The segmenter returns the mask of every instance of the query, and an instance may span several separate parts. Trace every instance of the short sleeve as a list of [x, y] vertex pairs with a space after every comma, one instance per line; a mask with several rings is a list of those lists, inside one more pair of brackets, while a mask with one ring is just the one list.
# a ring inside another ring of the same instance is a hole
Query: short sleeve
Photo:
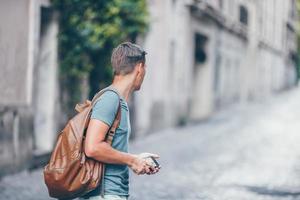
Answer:
[[91, 118], [92, 119], [96, 119], [101, 121], [105, 123], [110, 126], [111, 126], [114, 120], [118, 109], [119, 103], [119, 98], [117, 94], [115, 92], [111, 91], [105, 91], [100, 97], [94, 106], [92, 111]]

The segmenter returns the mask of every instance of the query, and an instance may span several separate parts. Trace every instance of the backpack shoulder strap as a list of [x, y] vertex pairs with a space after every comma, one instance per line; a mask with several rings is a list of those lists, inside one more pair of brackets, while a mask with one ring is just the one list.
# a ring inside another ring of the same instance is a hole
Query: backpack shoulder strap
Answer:
[[112, 125], [108, 131], [107, 135], [106, 136], [106, 142], [110, 144], [111, 146], [113, 138], [115, 134], [116, 130], [118, 127], [120, 123], [121, 117], [121, 98], [119, 93], [114, 89], [110, 87], [107, 87], [95, 94], [95, 96], [93, 98], [91, 103], [92, 107], [94, 106], [99, 99], [102, 94], [107, 91], [111, 91], [117, 94], [117, 95], [119, 99], [119, 104], [117, 112], [115, 116], [115, 118]]
[[121, 106], [119, 105], [117, 113], [114, 121], [107, 134], [106, 138], [106, 142], [111, 145], [112, 143], [113, 138], [115, 134], [116, 130], [118, 127], [120, 123], [121, 117]]

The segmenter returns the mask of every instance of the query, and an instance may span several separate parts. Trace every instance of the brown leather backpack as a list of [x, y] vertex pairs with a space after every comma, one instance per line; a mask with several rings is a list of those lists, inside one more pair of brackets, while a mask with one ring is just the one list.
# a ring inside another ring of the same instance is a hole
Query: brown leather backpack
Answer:
[[[75, 108], [78, 112], [72, 119], [70, 119], [59, 135], [54, 149], [49, 162], [44, 168], [44, 179], [48, 188], [49, 196], [60, 199], [71, 199], [82, 196], [87, 193], [95, 189], [100, 183], [101, 178], [104, 174], [104, 164], [86, 156], [84, 152], [84, 141], [86, 130], [88, 126], [92, 109], [99, 98], [104, 92], [110, 90], [116, 92], [120, 98], [118, 93], [112, 89], [107, 88], [102, 90], [95, 95], [92, 101], [87, 100], [82, 104], [77, 104]], [[114, 134], [120, 122], [121, 114], [120, 104], [115, 119], [106, 136], [106, 142], [111, 145]]]

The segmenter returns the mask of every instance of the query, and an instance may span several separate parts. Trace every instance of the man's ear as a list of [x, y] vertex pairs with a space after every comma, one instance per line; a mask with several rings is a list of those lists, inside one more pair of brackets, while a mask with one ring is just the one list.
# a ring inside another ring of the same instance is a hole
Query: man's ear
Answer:
[[141, 62], [136, 65], [137, 71], [138, 73], [142, 73], [141, 72], [143, 65]]

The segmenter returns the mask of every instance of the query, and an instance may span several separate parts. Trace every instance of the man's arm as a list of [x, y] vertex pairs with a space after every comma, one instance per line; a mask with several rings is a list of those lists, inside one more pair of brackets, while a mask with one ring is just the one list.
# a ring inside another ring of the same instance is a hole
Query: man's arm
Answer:
[[95, 119], [91, 119], [87, 130], [85, 142], [85, 154], [89, 157], [91, 157], [97, 160], [105, 163], [120, 164], [124, 164], [129, 166], [134, 172], [138, 174], [151, 173], [153, 170], [151, 166], [149, 166], [145, 160], [140, 158], [136, 155], [131, 154], [119, 151], [113, 148], [107, 143], [104, 141], [106, 134], [110, 127], [105, 123], [99, 120]]
[[105, 163], [120, 164], [131, 165], [135, 157], [129, 153], [121, 152], [112, 148], [109, 144], [104, 141], [106, 134], [110, 127], [105, 123], [99, 120], [93, 119], [91, 119], [87, 130], [85, 142], [85, 152], [88, 157], [91, 157], [95, 159]]

